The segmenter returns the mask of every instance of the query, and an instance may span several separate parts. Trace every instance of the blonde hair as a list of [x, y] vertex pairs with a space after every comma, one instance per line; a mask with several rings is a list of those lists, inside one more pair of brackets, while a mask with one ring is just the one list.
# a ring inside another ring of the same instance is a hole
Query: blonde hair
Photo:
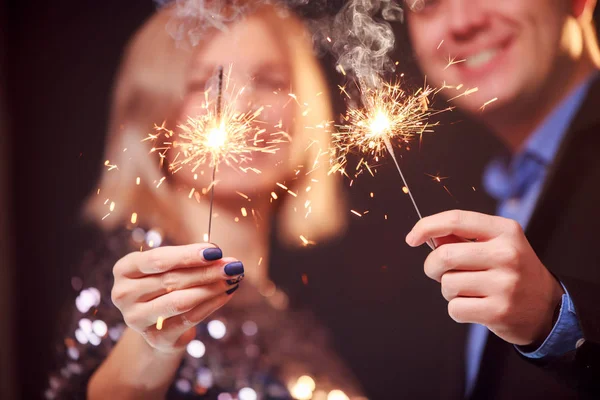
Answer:
[[[165, 178], [169, 173], [159, 167], [158, 154], [150, 153], [151, 143], [142, 141], [154, 125], [175, 116], [184, 96], [186, 71], [195, 52], [178, 47], [165, 28], [172, 17], [170, 8], [165, 8], [153, 15], [139, 30], [128, 45], [115, 83], [105, 158], [107, 166], [101, 177], [98, 191], [91, 194], [85, 207], [85, 215], [95, 221], [101, 221], [101, 228], [108, 230], [128, 223], [133, 212], [140, 216], [137, 222], [149, 226], [157, 226], [171, 233], [181, 227], [183, 218], [170, 204], [175, 190]], [[292, 128], [291, 165], [303, 165], [294, 186], [301, 189], [311, 186], [309, 194], [304, 189], [297, 197], [286, 196], [276, 216], [282, 241], [291, 244], [300, 244], [299, 235], [314, 241], [322, 241], [340, 232], [345, 225], [341, 180], [327, 176], [327, 160], [320, 160], [321, 166], [311, 171], [319, 153], [329, 150], [330, 136], [324, 123], [333, 119], [325, 78], [312, 51], [312, 45], [306, 29], [299, 19], [289, 16], [286, 10], [266, 4], [252, 14], [265, 19], [267, 25], [282, 43], [291, 65], [293, 90], [300, 103], [309, 102], [310, 112], [302, 116], [297, 111]]]

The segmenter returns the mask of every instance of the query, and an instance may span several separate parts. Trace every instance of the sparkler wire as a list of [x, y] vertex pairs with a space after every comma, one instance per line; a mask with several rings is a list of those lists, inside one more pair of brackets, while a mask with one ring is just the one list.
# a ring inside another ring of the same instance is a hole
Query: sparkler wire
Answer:
[[[219, 65], [217, 74], [218, 74], [217, 101], [216, 108], [216, 112], [217, 126], [220, 126], [221, 122], [222, 110], [222, 102], [223, 80], [223, 67]], [[212, 173], [211, 186], [211, 192], [209, 212], [208, 231], [207, 237], [207, 241], [210, 242], [211, 234], [213, 211], [214, 198], [215, 186], [215, 181], [217, 165], [217, 160], [213, 160], [214, 164]]]
[[[388, 151], [392, 158], [398, 171], [404, 185], [407, 189], [408, 193], [419, 219], [423, 218], [421, 213], [414, 198], [410, 189], [397, 160], [396, 156], [391, 143], [388, 137], [384, 137], [384, 142]], [[433, 240], [429, 239], [426, 243], [435, 251], [436, 246]]]

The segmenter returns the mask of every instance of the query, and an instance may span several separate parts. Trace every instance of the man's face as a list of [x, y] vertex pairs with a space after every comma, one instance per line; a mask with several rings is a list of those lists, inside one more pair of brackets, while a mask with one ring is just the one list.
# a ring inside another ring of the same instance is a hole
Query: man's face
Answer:
[[530, 104], [553, 79], [557, 79], [556, 73], [566, 52], [562, 42], [563, 31], [574, 0], [405, 0], [408, 9], [413, 9], [408, 16], [408, 30], [418, 61], [429, 82], [435, 86], [464, 84], [459, 91], [448, 90], [445, 95], [452, 97], [472, 88], [478, 88], [477, 92], [455, 99], [453, 103], [471, 113], [477, 113], [483, 105], [494, 98], [499, 99], [485, 107], [489, 110], [514, 105]]

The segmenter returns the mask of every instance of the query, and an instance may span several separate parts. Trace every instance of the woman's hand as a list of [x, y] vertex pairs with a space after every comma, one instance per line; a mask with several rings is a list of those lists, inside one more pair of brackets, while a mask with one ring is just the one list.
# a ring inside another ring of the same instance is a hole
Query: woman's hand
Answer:
[[228, 302], [244, 275], [244, 269], [242, 263], [232, 258], [222, 258], [222, 250], [209, 244], [194, 244], [182, 246], [162, 247], [147, 251], [130, 253], [115, 264], [113, 271], [115, 280], [112, 292], [112, 301], [121, 312], [127, 325], [132, 329], [142, 335], [150, 346], [162, 352], [173, 352], [182, 349], [195, 337], [195, 326], [212, 313]]

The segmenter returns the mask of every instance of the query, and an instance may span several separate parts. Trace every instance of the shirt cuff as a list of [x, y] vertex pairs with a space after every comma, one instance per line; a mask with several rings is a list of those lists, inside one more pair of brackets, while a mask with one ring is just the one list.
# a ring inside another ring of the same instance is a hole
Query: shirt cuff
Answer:
[[534, 359], [539, 359], [547, 357], [558, 357], [576, 349], [578, 341], [584, 337], [576, 313], [574, 305], [565, 286], [563, 286], [565, 292], [562, 296], [562, 300], [559, 315], [555, 324], [551, 332], [539, 348], [531, 352], [524, 352], [520, 346], [514, 346], [523, 356]]

